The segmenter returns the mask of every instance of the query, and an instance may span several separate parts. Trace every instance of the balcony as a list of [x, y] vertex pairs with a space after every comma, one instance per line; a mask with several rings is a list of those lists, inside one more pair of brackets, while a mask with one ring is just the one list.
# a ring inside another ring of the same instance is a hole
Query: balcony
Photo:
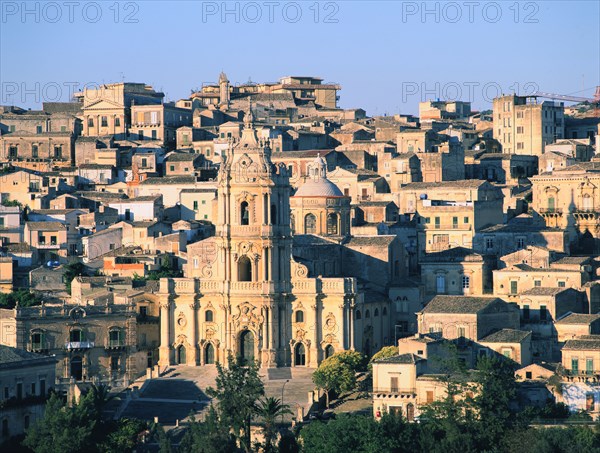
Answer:
[[26, 347], [29, 352], [42, 353], [46, 353], [50, 350], [48, 342], [40, 342], [38, 343], [32, 343]]
[[80, 350], [91, 349], [95, 347], [95, 346], [94, 342], [88, 341], [79, 341], [77, 342], [66, 342], [65, 345], [65, 349], [70, 350], [68, 351], [75, 350]]
[[416, 395], [416, 388], [394, 388], [384, 387], [382, 388], [373, 388], [373, 394], [385, 394], [398, 396], [403, 395], [407, 396], [412, 395]]
[[539, 208], [539, 213], [544, 216], [561, 216], [563, 212], [563, 210], [559, 208]]
[[61, 247], [61, 245], [57, 242], [51, 242], [47, 243], [45, 242], [41, 242], [37, 244], [36, 248], [41, 249], [60, 249]]
[[105, 349], [112, 349], [112, 350], [125, 348], [127, 346], [125, 341], [120, 339], [106, 339], [105, 342]]

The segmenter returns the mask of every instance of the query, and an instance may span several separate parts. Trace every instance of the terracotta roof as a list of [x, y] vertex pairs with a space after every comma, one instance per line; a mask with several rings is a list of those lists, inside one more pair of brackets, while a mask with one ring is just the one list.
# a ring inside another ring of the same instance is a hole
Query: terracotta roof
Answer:
[[422, 311], [424, 313], [446, 313], [475, 314], [487, 308], [493, 304], [500, 302], [504, 304], [502, 299], [491, 297], [457, 296], [438, 295], [433, 298], [425, 307]]
[[29, 360], [33, 360], [46, 359], [47, 357], [39, 354], [16, 348], [3, 345], [0, 345], [0, 365], [11, 363], [20, 362], [24, 362]]
[[479, 342], [484, 343], [519, 343], [529, 336], [531, 336], [531, 331], [526, 331], [511, 329], [502, 329], [481, 339]]
[[571, 313], [566, 316], [555, 322], [557, 324], [589, 324], [599, 319], [600, 319], [600, 314], [587, 314], [575, 313]]
[[589, 335], [577, 339], [567, 340], [565, 344], [562, 349], [565, 350], [565, 349], [580, 350], [600, 350], [600, 335]]
[[34, 231], [62, 231], [67, 229], [62, 223], [58, 222], [25, 222], [29, 230]]
[[405, 354], [399, 355], [386, 358], [379, 359], [374, 361], [374, 363], [391, 364], [413, 364], [425, 360], [418, 356], [411, 353], [407, 353]]

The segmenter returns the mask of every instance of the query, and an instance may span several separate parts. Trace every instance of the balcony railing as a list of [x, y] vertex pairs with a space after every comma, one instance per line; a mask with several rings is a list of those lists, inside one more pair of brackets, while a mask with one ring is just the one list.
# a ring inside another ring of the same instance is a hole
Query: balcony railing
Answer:
[[541, 214], [546, 215], [561, 215], [563, 211], [559, 208], [540, 208], [539, 211]]
[[105, 342], [105, 348], [108, 349], [116, 349], [125, 348], [127, 343], [123, 340], [115, 340], [107, 339]]
[[373, 389], [373, 393], [395, 394], [399, 395], [403, 394], [408, 395], [412, 394], [416, 394], [416, 388], [394, 388], [385, 387], [381, 388], [375, 388]]
[[50, 349], [49, 346], [48, 342], [42, 342], [40, 343], [31, 343], [27, 348], [28, 351], [41, 353], [46, 352]]
[[81, 341], [77, 342], [66, 342], [64, 347], [68, 350], [85, 349], [89, 349], [94, 348], [95, 345], [94, 342], [88, 341]]

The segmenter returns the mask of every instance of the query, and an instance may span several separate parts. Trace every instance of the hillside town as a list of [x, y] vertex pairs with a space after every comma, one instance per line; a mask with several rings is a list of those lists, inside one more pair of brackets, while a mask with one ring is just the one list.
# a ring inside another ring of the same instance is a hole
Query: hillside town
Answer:
[[[42, 418], [51, 392], [78, 402], [92, 389], [107, 388], [115, 398], [106, 405], [114, 420], [138, 418], [161, 424], [168, 431], [184, 430], [191, 413], [206, 417], [212, 387], [234, 358], [243, 369], [257, 369], [266, 393], [290, 409], [281, 413], [282, 424], [294, 426], [357, 409], [377, 423], [393, 414], [410, 424], [426, 420], [427, 406], [448, 400], [448, 359], [460, 365], [464, 382], [476, 385], [460, 394], [467, 399], [482, 388], [472, 379], [483, 356], [509, 365], [516, 384], [515, 406], [541, 409], [551, 404], [593, 421], [600, 419], [600, 115], [600, 86], [592, 99], [576, 103], [534, 95], [505, 94], [494, 99], [490, 110], [476, 112], [470, 102], [433, 99], [418, 103], [418, 114], [370, 116], [363, 108], [339, 108], [342, 85], [312, 76], [284, 76], [276, 82], [233, 84], [223, 71], [213, 82], [175, 102], [167, 102], [165, 94], [144, 83], [120, 82], [88, 87], [66, 102], [43, 102], [39, 111], [12, 105], [0, 105], [0, 444], [14, 441]], [[354, 375], [356, 390], [325, 382], [316, 374], [337, 358], [359, 353], [369, 365]]]

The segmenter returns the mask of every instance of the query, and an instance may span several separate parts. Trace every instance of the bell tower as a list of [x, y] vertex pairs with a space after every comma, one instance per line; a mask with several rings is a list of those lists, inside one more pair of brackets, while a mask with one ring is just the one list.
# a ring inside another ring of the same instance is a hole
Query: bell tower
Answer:
[[219, 105], [220, 108], [226, 110], [230, 107], [230, 83], [225, 73], [221, 72], [219, 79], [219, 96], [220, 100]]
[[231, 324], [229, 344], [238, 355], [250, 357], [249, 349], [253, 348], [254, 360], [259, 360], [262, 367], [276, 367], [280, 350], [284, 348], [286, 344], [279, 344], [279, 314], [286, 301], [285, 294], [289, 292], [292, 239], [289, 219], [290, 211], [290, 190], [289, 177], [285, 166], [272, 164], [268, 139], [259, 138], [254, 122], [253, 112], [250, 104], [244, 119], [244, 127], [240, 141], [231, 141], [227, 155], [222, 162], [218, 177], [218, 216], [216, 224], [216, 236], [222, 258], [219, 264], [223, 269], [218, 273], [223, 277]]

